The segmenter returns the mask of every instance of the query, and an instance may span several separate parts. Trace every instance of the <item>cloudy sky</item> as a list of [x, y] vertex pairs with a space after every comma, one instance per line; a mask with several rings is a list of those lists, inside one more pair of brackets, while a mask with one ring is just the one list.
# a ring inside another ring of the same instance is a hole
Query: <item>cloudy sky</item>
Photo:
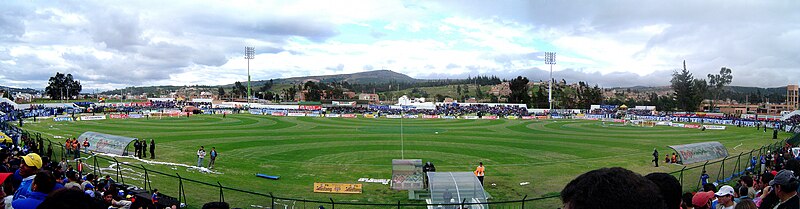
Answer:
[[800, 0], [759, 1], [755, 0], [665, 1], [658, 0], [566, 1], [545, 0], [515, 1], [254, 1], [41, 1], [10, 0], [0, 4], [0, 86], [44, 88], [48, 78], [58, 72], [71, 73], [83, 83], [85, 90], [158, 85], [227, 84], [247, 79], [247, 62], [243, 57], [244, 46], [255, 46], [257, 55], [250, 63], [252, 80], [312, 75], [350, 73], [383, 69], [393, 70], [417, 78], [465, 78], [470, 75], [527, 76], [532, 80], [545, 80], [550, 68], [542, 62], [544, 51], [557, 51], [557, 63], [553, 68], [555, 77], [572, 82], [581, 80], [607, 87], [642, 85], [667, 85], [672, 71], [681, 67], [683, 59], [695, 77], [705, 77], [725, 66], [733, 69], [734, 85], [773, 87], [799, 83], [800, 74]]

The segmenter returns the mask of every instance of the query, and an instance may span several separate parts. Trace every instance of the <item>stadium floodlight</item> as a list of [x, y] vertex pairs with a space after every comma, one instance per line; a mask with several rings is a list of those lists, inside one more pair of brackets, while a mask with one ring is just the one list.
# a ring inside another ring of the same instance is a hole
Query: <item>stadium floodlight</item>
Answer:
[[545, 52], [545, 59], [544, 57], [545, 64], [550, 65], [550, 75], [548, 95], [549, 105], [549, 115], [552, 115], [553, 106], [552, 93], [552, 88], [554, 80], [553, 79], [552, 72], [552, 68], [556, 63], [556, 53], [554, 52]]
[[245, 59], [247, 59], [247, 72], [248, 76], [247, 83], [247, 96], [248, 106], [249, 106], [251, 94], [251, 88], [250, 79], [251, 81], [250, 74], [250, 67], [249, 63], [251, 59], [254, 59], [254, 51], [255, 51], [254, 47], [245, 47]]

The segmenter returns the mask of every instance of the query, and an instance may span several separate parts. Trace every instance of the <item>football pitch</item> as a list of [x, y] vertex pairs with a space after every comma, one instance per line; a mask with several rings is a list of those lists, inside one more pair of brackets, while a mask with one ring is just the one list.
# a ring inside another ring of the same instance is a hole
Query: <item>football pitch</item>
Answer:
[[[202, 145], [208, 151], [215, 146], [220, 155], [211, 174], [181, 166], [143, 163], [132, 159], [117, 158], [134, 166], [145, 165], [147, 169], [172, 174], [178, 173], [181, 177], [261, 193], [272, 193], [276, 196], [327, 201], [331, 198], [340, 201], [363, 203], [422, 203], [408, 200], [407, 192], [392, 190], [385, 184], [357, 182], [358, 178], [391, 179], [392, 159], [420, 159], [432, 162], [438, 171], [472, 172], [480, 161], [486, 166], [485, 188], [495, 201], [514, 200], [557, 194], [567, 183], [578, 175], [597, 168], [619, 166], [644, 174], [652, 172], [671, 172], [683, 168], [678, 165], [663, 165], [655, 169], [651, 163], [653, 148], [658, 148], [662, 162], [665, 154], [673, 153], [666, 146], [711, 141], [719, 141], [728, 148], [731, 156], [774, 142], [771, 131], [766, 133], [750, 128], [741, 128], [729, 126], [727, 130], [701, 130], [670, 127], [643, 127], [621, 126], [586, 120], [505, 120], [392, 119], [285, 117], [239, 114], [235, 115], [197, 115], [187, 118], [111, 119], [94, 121], [54, 122], [50, 120], [28, 121], [23, 129], [41, 133], [44, 137], [61, 141], [58, 137], [78, 137], [82, 132], [91, 131], [157, 141], [156, 161], [190, 165], [197, 165], [196, 150]], [[199, 208], [198, 204], [218, 200], [219, 188], [188, 183], [184, 183], [188, 202]], [[363, 194], [329, 194], [312, 192], [314, 182], [337, 183], [363, 183]], [[235, 207], [248, 208], [269, 205], [270, 200], [226, 190], [223, 197]], [[167, 195], [177, 196], [179, 181], [165, 176], [151, 174], [151, 185]], [[534, 203], [540, 208], [560, 208], [558, 198]], [[130, 184], [143, 184], [142, 173], [130, 174], [125, 181]], [[254, 177], [258, 173], [281, 176], [279, 181]], [[101, 162], [101, 167], [107, 167], [110, 162]], [[780, 139], [788, 137], [787, 133], [781, 133]]]

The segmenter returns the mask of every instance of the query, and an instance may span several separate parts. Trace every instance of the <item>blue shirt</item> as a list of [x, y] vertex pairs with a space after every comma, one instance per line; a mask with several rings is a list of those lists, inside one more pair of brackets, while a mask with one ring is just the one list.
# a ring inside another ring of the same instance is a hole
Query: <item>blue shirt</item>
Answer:
[[708, 179], [710, 178], [708, 174], [702, 174], [701, 177], [701, 184], [703, 185], [708, 184]]
[[47, 194], [39, 192], [32, 192], [28, 194], [27, 198], [23, 199], [14, 200], [12, 203], [12, 207], [15, 209], [35, 209], [44, 201], [47, 196]]
[[15, 193], [13, 197], [14, 202], [15, 201], [19, 199], [26, 199], [32, 193], [31, 188], [32, 182], [36, 175], [31, 175], [31, 176], [24, 178], [21, 183], [19, 187]]

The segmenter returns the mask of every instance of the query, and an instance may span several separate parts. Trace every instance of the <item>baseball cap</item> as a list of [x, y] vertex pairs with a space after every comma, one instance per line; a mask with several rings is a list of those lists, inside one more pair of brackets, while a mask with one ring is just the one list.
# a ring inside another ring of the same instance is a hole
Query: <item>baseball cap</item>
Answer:
[[797, 180], [794, 176], [793, 171], [789, 170], [780, 170], [782, 171], [778, 172], [774, 179], [769, 182], [770, 187], [771, 186], [778, 185], [786, 185], [793, 181]]
[[40, 156], [38, 154], [34, 153], [30, 153], [22, 157], [26, 165], [36, 167], [37, 169], [41, 169], [42, 167], [42, 160]]
[[86, 184], [84, 189], [92, 189], [95, 187], [91, 184]]
[[719, 196], [734, 195], [734, 190], [731, 186], [725, 185], [726, 186], [722, 186], [716, 194], [715, 192], [715, 196]]
[[701, 207], [707, 205], [708, 202], [713, 198], [715, 194], [711, 191], [707, 191], [709, 192], [698, 192], [693, 196], [692, 200], [692, 204], [696, 207]]
[[10, 176], [14, 174], [15, 173], [0, 173], [0, 184], [1, 184]]

